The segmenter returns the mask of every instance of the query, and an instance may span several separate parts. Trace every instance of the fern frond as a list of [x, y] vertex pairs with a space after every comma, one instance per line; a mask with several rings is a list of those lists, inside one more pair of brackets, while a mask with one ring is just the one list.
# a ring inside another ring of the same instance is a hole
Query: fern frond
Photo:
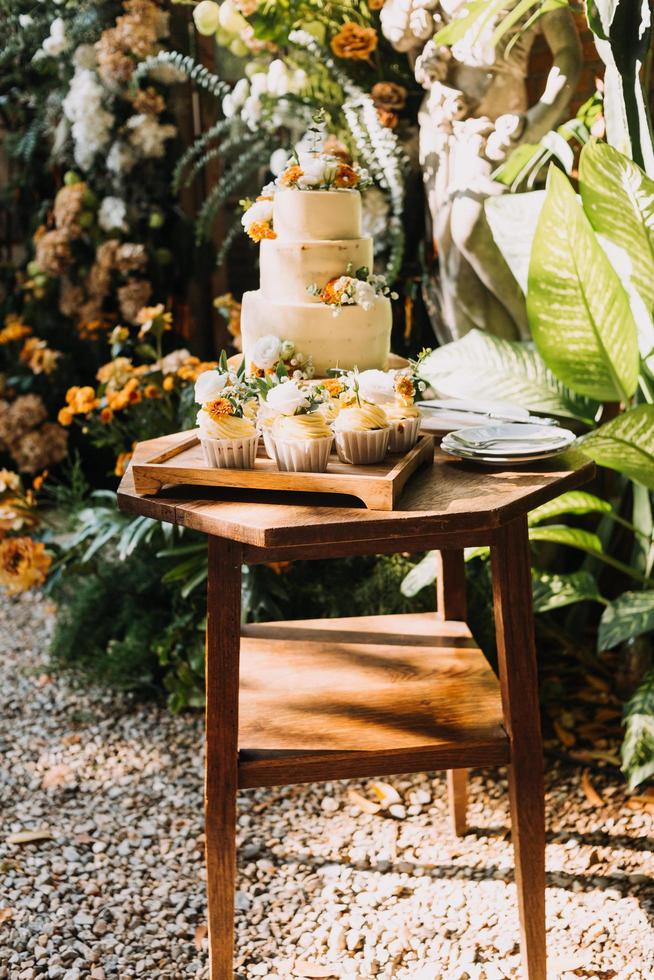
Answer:
[[226, 259], [227, 255], [236, 239], [243, 230], [240, 215], [233, 222], [226, 233], [216, 257], [216, 267], [220, 267]]
[[169, 65], [186, 75], [189, 80], [215, 97], [222, 98], [231, 91], [231, 87], [218, 76], [189, 56], [179, 52], [161, 51], [155, 55], [147, 58], [138, 65], [133, 76], [133, 83], [136, 83], [162, 65]]
[[218, 137], [229, 130], [233, 121], [230, 119], [220, 119], [207, 130], [198, 136], [192, 144], [187, 148], [178, 161], [174, 168], [172, 182], [173, 191], [176, 193], [180, 189], [183, 174], [185, 170], [205, 148], [213, 139]]
[[207, 164], [218, 157], [227, 163], [231, 154], [237, 152], [239, 158], [246, 149], [260, 138], [254, 134], [249, 134], [248, 136], [240, 135], [229, 138], [217, 146], [209, 148], [193, 165], [187, 174], [181, 186], [188, 187], [195, 178]]
[[263, 140], [259, 140], [239, 158], [238, 162], [220, 178], [204, 202], [199, 212], [196, 224], [196, 239], [199, 243], [207, 238], [212, 224], [219, 209], [237, 189], [246, 185], [251, 176], [256, 173], [261, 165], [261, 160], [270, 149], [269, 143]]

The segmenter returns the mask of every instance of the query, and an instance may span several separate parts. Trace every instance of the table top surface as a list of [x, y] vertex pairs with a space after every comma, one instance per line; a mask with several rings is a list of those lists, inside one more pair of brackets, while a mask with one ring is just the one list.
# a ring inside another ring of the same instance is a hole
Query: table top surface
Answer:
[[[422, 468], [410, 478], [395, 511], [371, 511], [350, 496], [324, 494], [234, 490], [222, 488], [171, 487], [150, 498], [137, 495], [129, 468], [117, 490], [121, 509], [261, 548], [406, 537], [423, 537], [431, 533], [488, 531], [508, 523], [541, 504], [591, 480], [595, 465], [575, 449], [546, 461], [505, 470], [484, 468], [446, 456], [437, 449], [432, 466]], [[166, 451], [171, 436], [137, 445], [133, 460], [143, 460], [155, 450]]]

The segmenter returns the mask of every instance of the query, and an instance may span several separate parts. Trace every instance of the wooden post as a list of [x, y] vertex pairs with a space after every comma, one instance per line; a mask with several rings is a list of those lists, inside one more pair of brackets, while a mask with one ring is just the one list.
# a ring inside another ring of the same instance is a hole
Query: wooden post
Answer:
[[[449, 549], [439, 551], [437, 557], [437, 614], [443, 621], [452, 620], [465, 621], [467, 612], [465, 566], [463, 549]], [[467, 830], [467, 769], [447, 770], [447, 785], [450, 826], [454, 836], [464, 836]]]
[[504, 721], [510, 741], [512, 762], [509, 767], [509, 783], [512, 829], [524, 975], [529, 980], [546, 980], [544, 787], [537, 670], [533, 615], [530, 553], [526, 517], [522, 517], [496, 531], [491, 548], [495, 620]]
[[241, 604], [241, 547], [236, 543], [212, 536], [208, 540], [209, 557], [208, 576], [208, 604], [206, 650], [205, 823], [210, 965], [210, 980], [233, 980], [234, 920], [234, 906], [236, 871], [236, 797], [237, 793], [239, 664]]

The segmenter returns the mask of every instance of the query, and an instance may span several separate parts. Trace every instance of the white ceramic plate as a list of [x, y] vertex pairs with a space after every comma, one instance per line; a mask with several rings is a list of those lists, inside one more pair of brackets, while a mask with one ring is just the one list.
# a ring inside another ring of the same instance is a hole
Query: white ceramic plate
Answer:
[[443, 442], [451, 448], [460, 448], [467, 453], [479, 453], [485, 456], [500, 456], [504, 458], [510, 457], [538, 455], [543, 452], [560, 451], [570, 446], [576, 439], [575, 434], [569, 430], [556, 427], [546, 427], [521, 423], [496, 423], [450, 432], [445, 436]]
[[542, 461], [558, 456], [566, 450], [558, 449], [528, 456], [509, 456], [505, 457], [495, 456], [485, 456], [478, 453], [471, 454], [465, 452], [460, 449], [451, 448], [441, 443], [441, 449], [447, 455], [455, 457], [467, 462], [477, 463], [486, 466], [491, 466], [503, 468], [507, 468], [525, 465], [535, 462]]

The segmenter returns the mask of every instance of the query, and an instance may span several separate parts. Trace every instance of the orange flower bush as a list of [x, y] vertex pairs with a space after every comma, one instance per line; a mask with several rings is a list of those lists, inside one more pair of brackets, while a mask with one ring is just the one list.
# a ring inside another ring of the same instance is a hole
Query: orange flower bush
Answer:
[[31, 335], [33, 331], [31, 327], [24, 323], [20, 317], [14, 314], [8, 314], [5, 318], [5, 325], [0, 331], [0, 345], [6, 344], [23, 339]]
[[27, 536], [7, 537], [0, 541], [0, 585], [11, 595], [17, 594], [44, 583], [51, 564], [51, 557], [45, 552], [45, 545], [41, 542], [37, 542]]
[[354, 22], [346, 22], [338, 33], [332, 37], [330, 44], [333, 52], [337, 57], [353, 60], [368, 61], [372, 53], [378, 48], [378, 37], [375, 28], [362, 26]]
[[60, 352], [52, 350], [48, 347], [46, 342], [35, 337], [29, 337], [25, 342], [21, 350], [19, 358], [22, 363], [26, 364], [33, 374], [51, 374], [56, 370], [58, 362], [61, 356]]

